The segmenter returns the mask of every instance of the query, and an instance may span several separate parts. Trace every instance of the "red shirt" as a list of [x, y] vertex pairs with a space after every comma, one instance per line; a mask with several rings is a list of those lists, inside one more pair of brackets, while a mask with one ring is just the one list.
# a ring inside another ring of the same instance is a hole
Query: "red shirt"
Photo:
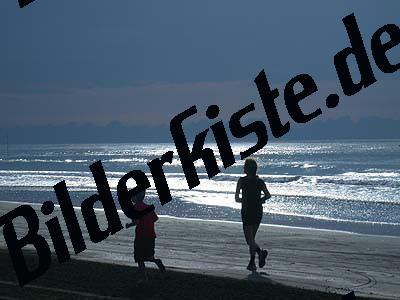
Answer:
[[[136, 225], [135, 233], [136, 233], [135, 239], [151, 238], [155, 238], [156, 236], [154, 228], [154, 224], [158, 219], [158, 217], [154, 211], [148, 213], [139, 219], [135, 221]], [[137, 203], [133, 206], [137, 211], [141, 211], [147, 208], [149, 205], [146, 204], [142, 202], [141, 203]]]

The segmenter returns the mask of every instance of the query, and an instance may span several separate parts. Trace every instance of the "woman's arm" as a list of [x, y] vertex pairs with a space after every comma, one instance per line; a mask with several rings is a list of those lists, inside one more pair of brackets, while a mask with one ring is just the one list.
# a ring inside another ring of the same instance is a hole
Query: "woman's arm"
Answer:
[[263, 203], [270, 198], [271, 198], [271, 195], [268, 190], [265, 183], [263, 182], [262, 181], [262, 185], [261, 185], [263, 193], [264, 193], [264, 195], [261, 199], [262, 204]]
[[238, 179], [235, 195], [235, 201], [241, 203], [242, 201], [242, 199], [240, 197], [240, 191], [242, 187], [242, 181], [240, 177], [239, 180]]

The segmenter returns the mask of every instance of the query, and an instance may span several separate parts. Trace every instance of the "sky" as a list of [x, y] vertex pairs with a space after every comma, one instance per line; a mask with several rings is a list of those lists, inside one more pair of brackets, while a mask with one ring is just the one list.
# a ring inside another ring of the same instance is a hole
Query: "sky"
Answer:
[[[269, 82], [282, 93], [286, 82], [299, 73], [309, 73], [317, 81], [318, 92], [304, 103], [304, 109], [311, 111], [320, 106], [323, 112], [319, 119], [332, 119], [347, 116], [355, 120], [370, 116], [400, 119], [399, 83], [400, 73], [384, 74], [374, 64], [370, 48], [370, 38], [377, 29], [386, 24], [393, 23], [400, 27], [400, 1], [395, 1], [204, 1], [171, 1], [37, 0], [23, 9], [18, 8], [17, 0], [0, 1], [0, 128], [78, 123], [106, 124], [113, 121], [135, 124], [167, 124], [173, 116], [193, 105], [199, 108], [198, 118], [204, 118], [207, 105], [218, 104], [221, 109], [220, 117], [228, 119], [231, 114], [252, 102], [256, 104], [255, 117], [265, 117], [253, 79], [264, 68]], [[374, 71], [378, 81], [355, 96], [345, 97], [341, 91], [333, 63], [333, 55], [350, 44], [341, 19], [351, 13], [355, 14]], [[341, 97], [339, 107], [332, 109], [326, 108], [324, 102], [327, 94], [337, 91]], [[389, 51], [389, 57], [395, 62], [400, 60], [400, 46]], [[283, 97], [278, 97], [277, 102], [284, 117]]]

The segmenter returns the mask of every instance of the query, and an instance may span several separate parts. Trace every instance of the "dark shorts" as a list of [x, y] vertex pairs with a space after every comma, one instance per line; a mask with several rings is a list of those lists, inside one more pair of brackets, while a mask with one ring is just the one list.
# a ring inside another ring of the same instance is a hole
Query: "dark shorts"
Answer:
[[262, 209], [256, 209], [258, 210], [244, 211], [242, 209], [241, 214], [243, 225], [259, 225], [261, 222], [262, 216], [263, 214]]
[[154, 256], [155, 252], [154, 253], [155, 245], [155, 238], [146, 238], [144, 239], [134, 240], [134, 258], [135, 262], [141, 261], [145, 261], [146, 259]]

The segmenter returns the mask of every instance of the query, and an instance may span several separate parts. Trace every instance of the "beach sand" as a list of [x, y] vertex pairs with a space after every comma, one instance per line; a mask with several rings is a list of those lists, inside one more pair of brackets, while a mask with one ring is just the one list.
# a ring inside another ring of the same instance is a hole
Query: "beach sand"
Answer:
[[[390, 299], [400, 299], [400, 238], [357, 234], [333, 231], [261, 225], [257, 237], [258, 244], [270, 250], [266, 266], [253, 274], [246, 270], [248, 259], [248, 250], [245, 243], [241, 223], [182, 219], [161, 216], [156, 225], [157, 238], [156, 243], [156, 255], [163, 260], [168, 270], [181, 271], [167, 273], [168, 286], [175, 285], [184, 294], [185, 286], [189, 292], [191, 287], [205, 291], [204, 298], [200, 291], [193, 299], [208, 298], [232, 299], [244, 293], [252, 298], [256, 295], [273, 299], [341, 299], [337, 294], [345, 294], [352, 290], [359, 296]], [[37, 280], [33, 281], [32, 285], [40, 283], [46, 286], [59, 286], [53, 282], [64, 278], [63, 271], [71, 277], [74, 272], [81, 275], [89, 270], [95, 270], [97, 265], [100, 270], [110, 270], [104, 282], [119, 281], [129, 272], [129, 279], [136, 274], [133, 259], [133, 250], [134, 228], [125, 229], [97, 244], [91, 243], [79, 209], [77, 214], [87, 247], [85, 251], [77, 255], [74, 254], [63, 219], [59, 217], [70, 251], [72, 259], [118, 264], [113, 269], [107, 265], [96, 264], [91, 265], [87, 262], [72, 261], [61, 265], [54, 261], [51, 270]], [[14, 299], [13, 294], [20, 296], [21, 290], [16, 284], [9, 257], [2, 251], [2, 266], [7, 264], [8, 268], [3, 268], [0, 280], [0, 290], [6, 290], [7, 299]], [[71, 286], [71, 291], [88, 291], [87, 298], [98, 298], [101, 289], [97, 288], [98, 282], [90, 279], [81, 281], [82, 287]], [[50, 219], [40, 214], [40, 206], [33, 206], [42, 220], [40, 226], [40, 234], [50, 241], [44, 221]], [[22, 237], [26, 230], [26, 222], [21, 218], [15, 220], [15, 225], [18, 236]], [[0, 202], [0, 216], [21, 204]], [[101, 228], [105, 228], [105, 218], [102, 211], [98, 211], [98, 218]], [[207, 289], [203, 286], [207, 280], [220, 283]], [[332, 293], [332, 298], [322, 294], [312, 294], [311, 290], [315, 290]], [[154, 280], [160, 284], [165, 281], [154, 271]], [[143, 298], [158, 298], [153, 294], [145, 293], [139, 294]], [[0, 236], [0, 248], [6, 249], [4, 237]], [[120, 298], [130, 298], [133, 292], [130, 286], [130, 294], [122, 293]], [[164, 287], [157, 290], [168, 294], [170, 288]], [[51, 288], [41, 292], [57, 293], [57, 289]], [[228, 297], [220, 294], [225, 285]], [[122, 214], [120, 216], [123, 224], [129, 220]], [[104, 299], [118, 299], [118, 293]], [[281, 284], [306, 290], [288, 289]], [[258, 286], [250, 290], [248, 284], [255, 284]], [[78, 292], [73, 298], [82, 299]], [[301, 292], [306, 293], [305, 298], [299, 297]], [[181, 285], [176, 278], [185, 281]], [[71, 285], [65, 284], [63, 291]], [[171, 299], [180, 295], [172, 294]], [[120, 282], [117, 286], [122, 289]]]

